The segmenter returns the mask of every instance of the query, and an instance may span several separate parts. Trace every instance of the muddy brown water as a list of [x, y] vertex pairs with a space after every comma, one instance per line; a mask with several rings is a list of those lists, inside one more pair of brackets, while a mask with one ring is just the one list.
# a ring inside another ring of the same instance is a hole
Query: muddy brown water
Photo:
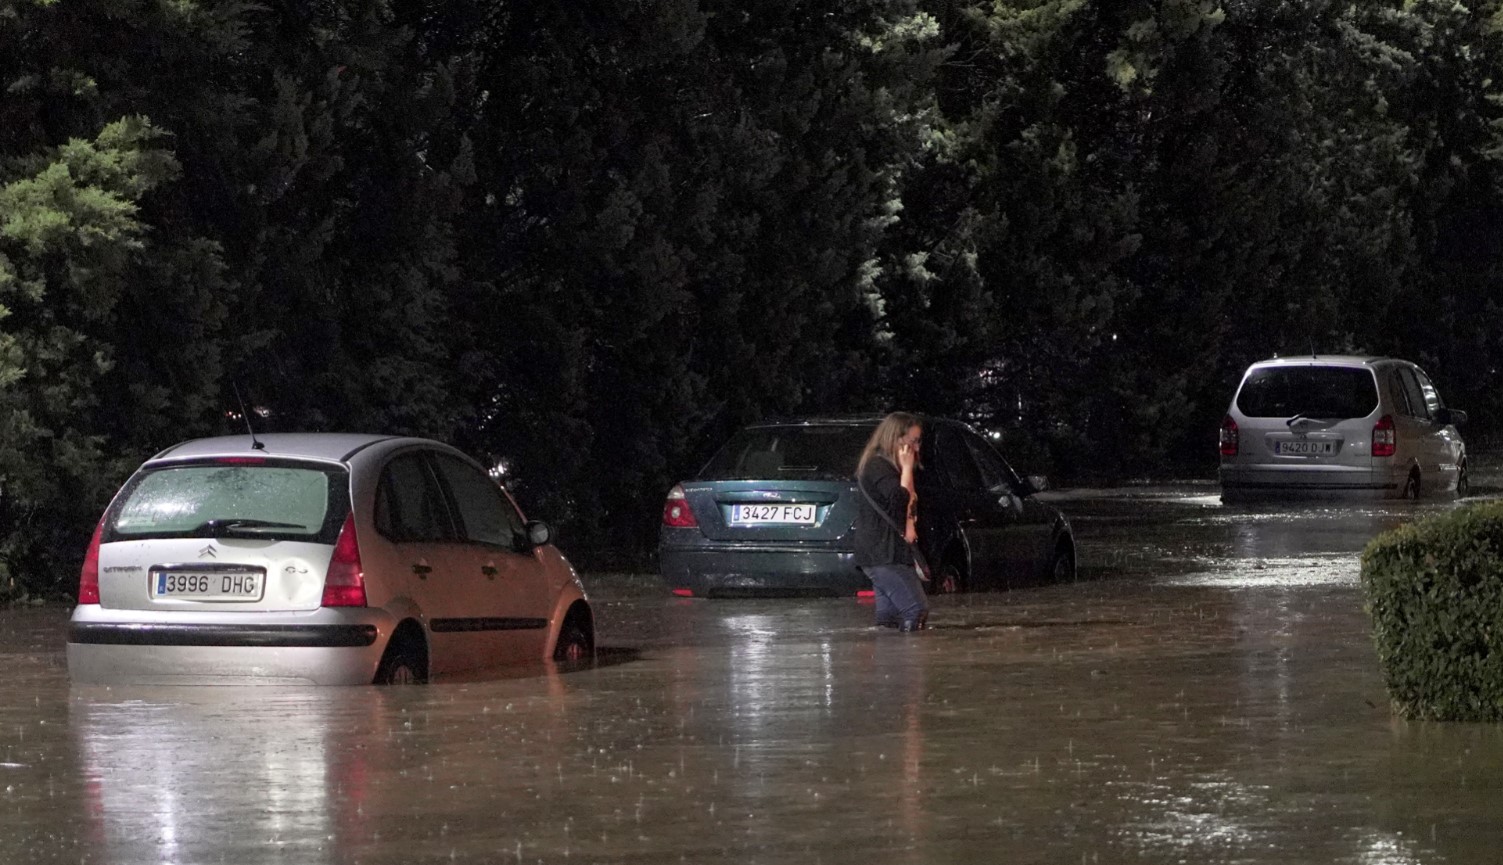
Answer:
[[69, 686], [61, 648], [66, 609], [0, 612], [0, 863], [945, 863], [1494, 863], [1503, 858], [1503, 730], [1489, 725], [1408, 724], [1390, 716], [1361, 607], [1357, 553], [1375, 533], [1450, 504], [1222, 508], [1208, 486], [1055, 493], [1079, 531], [1084, 569], [1079, 583], [938, 600], [929, 632], [908, 636], [869, 627], [872, 606], [848, 600], [687, 601], [669, 597], [649, 574], [592, 576], [603, 653], [592, 670], [519, 669], [414, 688], [86, 688]]

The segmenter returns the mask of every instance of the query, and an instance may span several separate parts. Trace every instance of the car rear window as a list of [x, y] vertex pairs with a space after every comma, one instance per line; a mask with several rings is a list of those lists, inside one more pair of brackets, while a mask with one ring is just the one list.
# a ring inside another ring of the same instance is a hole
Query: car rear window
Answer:
[[1308, 366], [1260, 368], [1248, 375], [1237, 396], [1237, 408], [1247, 417], [1289, 418], [1297, 416], [1327, 419], [1342, 419], [1366, 417], [1379, 405], [1375, 378], [1369, 369], [1353, 367]]
[[141, 470], [129, 481], [108, 521], [108, 540], [184, 537], [238, 537], [333, 543], [348, 511], [348, 473], [330, 465], [251, 459], [209, 461]]
[[761, 426], [744, 429], [731, 438], [709, 462], [699, 477], [705, 480], [800, 478], [848, 479], [853, 477], [862, 450], [876, 425], [807, 425]]

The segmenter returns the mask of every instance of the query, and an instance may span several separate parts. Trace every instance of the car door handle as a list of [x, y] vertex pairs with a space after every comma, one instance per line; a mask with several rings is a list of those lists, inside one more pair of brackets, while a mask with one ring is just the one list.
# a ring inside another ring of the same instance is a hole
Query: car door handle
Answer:
[[412, 567], [413, 572], [421, 578], [426, 579], [427, 575], [432, 572], [432, 567], [425, 564], [414, 564]]
[[486, 565], [481, 567], [481, 572], [489, 578], [494, 579], [498, 572], [498, 569], [492, 565]]

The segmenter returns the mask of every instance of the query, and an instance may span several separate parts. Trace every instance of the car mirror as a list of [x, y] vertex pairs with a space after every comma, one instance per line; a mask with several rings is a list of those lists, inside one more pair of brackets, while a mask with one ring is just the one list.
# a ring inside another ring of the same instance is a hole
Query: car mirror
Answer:
[[1010, 512], [1016, 513], [1020, 513], [1023, 508], [1022, 500], [1020, 496], [1010, 490], [1003, 491], [998, 500], [998, 504], [1004, 509]]
[[528, 544], [533, 547], [542, 546], [548, 544], [553, 540], [554, 534], [552, 529], [547, 523], [540, 520], [531, 520], [524, 525]]
[[1465, 424], [1468, 418], [1465, 411], [1442, 407], [1437, 410], [1435, 420], [1442, 425], [1454, 425], [1459, 426]]
[[1026, 478], [1026, 482], [1031, 489], [1031, 492], [1042, 492], [1051, 488], [1047, 477], [1040, 475], [1030, 475]]

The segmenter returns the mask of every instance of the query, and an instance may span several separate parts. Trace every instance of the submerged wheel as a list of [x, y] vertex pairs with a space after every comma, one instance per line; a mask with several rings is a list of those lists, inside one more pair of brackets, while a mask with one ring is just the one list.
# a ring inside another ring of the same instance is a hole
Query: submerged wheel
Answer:
[[932, 595], [942, 595], [955, 594], [964, 591], [964, 577], [959, 565], [952, 559], [947, 559], [933, 575], [931, 579], [925, 586], [928, 593]]
[[428, 677], [426, 651], [418, 640], [410, 636], [400, 634], [392, 639], [375, 674], [374, 683], [380, 685], [406, 685], [427, 683]]
[[1050, 578], [1053, 583], [1060, 583], [1073, 582], [1077, 576], [1076, 564], [1073, 548], [1067, 544], [1061, 543], [1056, 549], [1051, 566]]
[[1408, 500], [1418, 500], [1420, 496], [1421, 486], [1420, 474], [1416, 471], [1409, 474], [1403, 489], [1403, 497]]
[[571, 663], [577, 663], [589, 660], [594, 654], [593, 641], [583, 628], [570, 621], [563, 626], [558, 637], [553, 655], [555, 661]]

